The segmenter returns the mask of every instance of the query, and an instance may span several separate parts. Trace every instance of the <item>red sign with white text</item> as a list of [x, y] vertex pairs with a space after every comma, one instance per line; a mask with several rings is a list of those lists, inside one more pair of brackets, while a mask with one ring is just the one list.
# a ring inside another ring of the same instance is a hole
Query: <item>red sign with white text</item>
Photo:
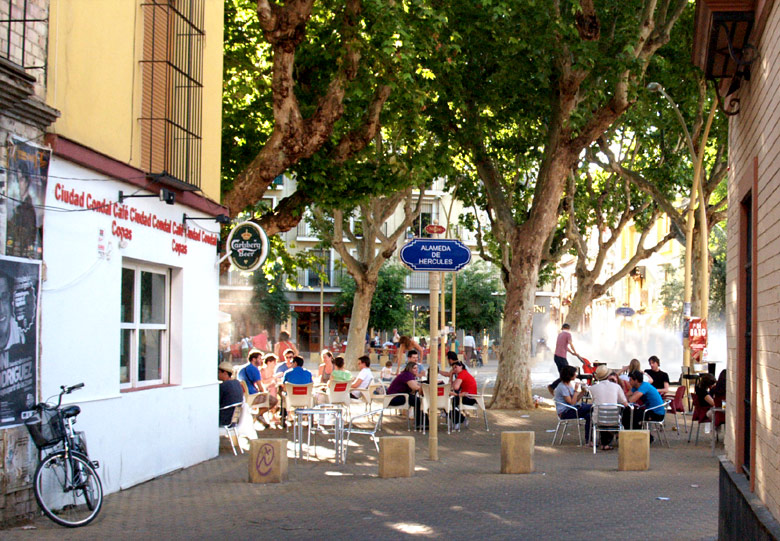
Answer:
[[689, 329], [689, 347], [693, 350], [704, 350], [707, 346], [707, 322], [703, 318], [690, 318]]

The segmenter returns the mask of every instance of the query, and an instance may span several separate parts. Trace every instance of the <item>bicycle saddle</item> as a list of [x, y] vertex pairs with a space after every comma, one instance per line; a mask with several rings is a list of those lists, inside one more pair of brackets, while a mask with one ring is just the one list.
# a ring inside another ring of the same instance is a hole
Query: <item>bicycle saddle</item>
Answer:
[[77, 416], [81, 411], [80, 407], [77, 405], [73, 405], [62, 408], [62, 414], [64, 418], [68, 418]]

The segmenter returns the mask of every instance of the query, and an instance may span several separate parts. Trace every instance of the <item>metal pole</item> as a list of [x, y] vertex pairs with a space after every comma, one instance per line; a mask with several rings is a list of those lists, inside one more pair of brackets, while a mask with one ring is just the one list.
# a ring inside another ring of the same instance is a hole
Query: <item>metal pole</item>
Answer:
[[429, 391], [433, 396], [428, 396], [429, 408], [428, 414], [429, 422], [429, 459], [438, 461], [438, 423], [437, 392], [438, 370], [437, 361], [438, 317], [438, 306], [439, 272], [429, 272], [430, 302], [430, 352], [428, 377], [429, 385]]
[[[446, 325], [446, 298], [445, 300], [446, 286], [445, 275], [442, 271], [440, 274], [441, 294], [440, 329], [443, 330]], [[441, 342], [439, 352], [439, 360], [441, 369], [445, 369], [445, 351], [446, 333], [441, 333]]]
[[320, 337], [319, 347], [320, 351], [325, 348], [324, 343], [324, 280], [320, 279], [320, 334], [319, 339]]

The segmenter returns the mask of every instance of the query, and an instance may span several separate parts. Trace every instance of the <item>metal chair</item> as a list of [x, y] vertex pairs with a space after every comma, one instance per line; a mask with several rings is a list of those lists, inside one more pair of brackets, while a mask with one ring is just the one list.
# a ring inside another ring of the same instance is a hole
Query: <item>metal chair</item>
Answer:
[[591, 417], [593, 452], [595, 455], [597, 446], [597, 434], [600, 432], [619, 432], [623, 430], [621, 419], [624, 406], [620, 404], [608, 403], [603, 404], [597, 404], [593, 406], [591, 413]]
[[688, 438], [688, 443], [690, 443], [693, 432], [693, 421], [698, 422], [697, 427], [695, 445], [698, 445], [699, 434], [702, 424], [711, 423], [711, 419], [706, 415], [710, 408], [709, 404], [701, 404], [696, 393], [691, 393], [691, 397], [693, 402], [692, 419], [691, 427]]
[[[376, 435], [381, 428], [383, 414], [384, 410], [380, 408], [372, 411], [351, 417], [348, 425], [344, 430], [344, 434], [342, 438], [343, 456], [342, 464], [346, 462], [346, 457], [349, 443], [352, 434], [362, 434], [370, 436], [378, 453], [379, 449], [378, 439]], [[374, 423], [373, 428], [356, 428], [354, 425], [355, 422], [366, 418], [370, 418], [378, 414], [378, 418]]]
[[[233, 410], [230, 423], [219, 427], [222, 435], [224, 435], [229, 439], [233, 453], [237, 455], [236, 448], [236, 444], [243, 455], [244, 451], [239, 444], [237, 429], [240, 417], [243, 401], [220, 408], [220, 411], [232, 409]], [[235, 437], [235, 445], [233, 440]]]
[[667, 400], [661, 404], [644, 410], [643, 415], [642, 428], [651, 432], [651, 434], [654, 430], [661, 444], [666, 443], [667, 447], [671, 447], [665, 432], [664, 421], [665, 419], [659, 421], [655, 420], [646, 420], [646, 414], [651, 411], [665, 411], [672, 400]]
[[[579, 409], [565, 402], [555, 401], [556, 405], [562, 405], [567, 409], [571, 409], [575, 411], [576, 418], [561, 419], [560, 414], [558, 414], [558, 422], [553, 437], [552, 446], [554, 446], [560, 429], [563, 428], [558, 444], [561, 445], [569, 423], [574, 422], [576, 423], [579, 441], [579, 445], [582, 446], [582, 436], [580, 428], [581, 422], [585, 423], [585, 419], [579, 417]], [[557, 414], [557, 407], [556, 412]]]
[[[485, 403], [485, 391], [491, 380], [487, 378], [482, 386], [482, 393], [477, 395], [465, 394], [459, 395], [459, 411], [463, 412], [465, 410], [472, 410], [476, 412], [481, 409], [483, 413], [486, 431], [489, 431], [488, 421]], [[465, 397], [472, 398], [477, 402], [473, 405], [463, 404], [461, 399]]]

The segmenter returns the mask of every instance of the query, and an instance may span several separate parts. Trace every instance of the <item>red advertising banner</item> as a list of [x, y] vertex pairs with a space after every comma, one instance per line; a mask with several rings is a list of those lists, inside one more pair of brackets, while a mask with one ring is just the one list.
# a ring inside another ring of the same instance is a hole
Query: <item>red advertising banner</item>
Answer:
[[689, 347], [693, 350], [704, 350], [707, 346], [707, 321], [701, 318], [691, 317], [689, 325]]

